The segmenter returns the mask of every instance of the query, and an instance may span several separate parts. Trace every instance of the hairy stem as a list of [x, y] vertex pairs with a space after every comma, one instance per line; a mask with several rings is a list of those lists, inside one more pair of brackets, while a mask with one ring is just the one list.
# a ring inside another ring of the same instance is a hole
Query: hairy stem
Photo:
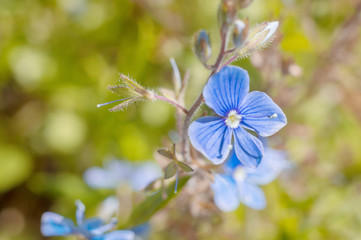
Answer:
[[238, 54], [235, 54], [230, 58], [224, 63], [223, 63], [221, 68], [223, 68], [223, 67], [228, 65], [237, 59], [239, 56]]
[[[188, 131], [190, 124], [191, 120], [193, 116], [197, 110], [201, 105], [203, 101], [203, 95], [202, 91], [191, 107], [186, 115], [184, 122], [183, 128], [183, 132], [181, 137], [182, 139], [182, 150], [181, 152], [184, 158], [184, 159], [188, 159], [187, 154], [188, 156], [188, 147], [189, 149], [188, 142]], [[216, 73], [218, 72], [224, 58], [224, 57], [227, 53], [226, 49], [227, 45], [227, 34], [222, 34], [221, 32], [221, 44], [220, 51], [213, 69], [208, 78], [206, 82], [207, 83], [210, 78]], [[227, 32], [229, 31], [224, 31]]]
[[175, 101], [172, 100], [162, 96], [155, 94], [154, 93], [154, 98], [168, 103], [181, 110], [187, 115], [189, 114], [188, 110]]

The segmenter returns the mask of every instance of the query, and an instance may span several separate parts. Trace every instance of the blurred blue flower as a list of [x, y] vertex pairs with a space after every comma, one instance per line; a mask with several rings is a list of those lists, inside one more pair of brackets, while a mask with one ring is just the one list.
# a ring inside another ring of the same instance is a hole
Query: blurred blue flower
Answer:
[[75, 226], [74, 222], [70, 219], [64, 217], [56, 213], [50, 212], [46, 212], [42, 215], [41, 222], [41, 231], [44, 236], [61, 236], [76, 235], [80, 235], [84, 237], [89, 240], [135, 240], [135, 232], [128, 230], [117, 230], [110, 232], [117, 224], [117, 220], [113, 219], [110, 223], [106, 224], [99, 218], [93, 218], [85, 219], [85, 207], [83, 203], [79, 200], [77, 200], [76, 203], [77, 208], [76, 213], [76, 220], [77, 226]]
[[[118, 214], [120, 209], [119, 208], [121, 205], [117, 197], [115, 196], [110, 196], [103, 201], [100, 208], [99, 215], [100, 216], [104, 219], [110, 219]], [[141, 224], [130, 229], [132, 231], [135, 233], [135, 240], [147, 240], [150, 234], [151, 228], [150, 224], [147, 222], [142, 224]]]
[[135, 233], [135, 240], [145, 240], [149, 238], [150, 233], [151, 229], [151, 225], [147, 222], [132, 228], [131, 230]]
[[152, 162], [147, 162], [133, 163], [125, 161], [115, 160], [110, 160], [105, 162], [104, 168], [98, 167], [92, 167], [87, 170], [84, 174], [84, 180], [90, 187], [95, 188], [115, 189], [118, 186], [123, 183], [127, 183], [131, 186], [133, 190], [138, 191], [143, 189], [149, 184], [155, 180], [162, 177], [163, 173], [159, 166]]
[[241, 68], [232, 66], [227, 66], [210, 78], [203, 91], [204, 100], [207, 105], [215, 111], [218, 116], [201, 117], [192, 123], [189, 129], [189, 134], [190, 140], [193, 146], [215, 164], [219, 164], [224, 162], [232, 148], [231, 142], [234, 135], [234, 150], [239, 160], [247, 167], [257, 167], [262, 158], [264, 150], [261, 142], [246, 130], [250, 130], [255, 132], [259, 135], [265, 137], [272, 135], [286, 125], [287, 121], [286, 117], [282, 110], [277, 106], [267, 94], [257, 91], [249, 92], [249, 77], [247, 71]]
[[214, 194], [214, 201], [218, 208], [219, 208], [223, 211], [232, 211], [238, 208], [239, 204], [242, 203], [251, 208], [260, 210], [265, 208], [266, 204], [266, 200], [263, 192], [258, 185], [264, 185], [273, 181], [281, 172], [283, 170], [290, 167], [289, 163], [286, 159], [286, 153], [282, 151], [272, 149], [265, 146], [264, 156], [261, 162], [257, 168], [248, 168], [241, 164], [233, 150], [229, 158], [224, 165], [224, 174], [215, 174], [215, 180], [212, 186]]

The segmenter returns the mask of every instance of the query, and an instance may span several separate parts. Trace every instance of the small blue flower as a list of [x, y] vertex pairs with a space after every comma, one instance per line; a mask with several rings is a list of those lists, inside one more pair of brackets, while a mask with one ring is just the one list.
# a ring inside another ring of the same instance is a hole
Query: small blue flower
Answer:
[[232, 135], [234, 139], [234, 150], [239, 160], [247, 167], [256, 167], [260, 162], [262, 158], [264, 150], [261, 141], [246, 131], [249, 130], [254, 132], [263, 137], [271, 136], [286, 125], [287, 121], [286, 117], [282, 110], [277, 106], [267, 94], [257, 91], [249, 92], [249, 77], [247, 72], [241, 68], [232, 66], [227, 66], [212, 77], [206, 85], [203, 91], [204, 100], [207, 105], [215, 111], [218, 116], [201, 117], [192, 123], [189, 129], [189, 134], [190, 140], [193, 146], [215, 164], [219, 164], [225, 161], [232, 147]]
[[[121, 205], [117, 197], [115, 196], [110, 196], [103, 201], [100, 207], [99, 216], [101, 216], [103, 220], [104, 219], [110, 219], [114, 216], [118, 214], [120, 210], [119, 208]], [[130, 230], [134, 232], [135, 236], [135, 240], [145, 240], [149, 238], [150, 233], [151, 229], [151, 225], [147, 222], [142, 224], [141, 224], [134, 227], [130, 229]]]
[[144, 240], [148, 239], [151, 231], [151, 227], [150, 223], [147, 222], [140, 225], [136, 226], [131, 229], [135, 234], [135, 240]]
[[211, 185], [214, 193], [214, 201], [218, 208], [219, 208], [223, 211], [232, 211], [238, 208], [239, 204], [242, 203], [251, 208], [260, 210], [266, 207], [266, 200], [263, 192], [258, 185], [264, 185], [270, 183], [279, 175], [281, 171], [289, 167], [289, 163], [286, 159], [286, 155], [284, 152], [265, 147], [265, 152], [264, 157], [257, 168], [248, 168], [243, 166], [237, 158], [236, 153], [232, 152], [229, 159], [224, 163], [224, 174], [216, 174], [214, 183]]
[[96, 167], [89, 168], [84, 174], [84, 180], [90, 187], [95, 188], [115, 189], [118, 186], [123, 183], [127, 183], [136, 191], [142, 190], [149, 184], [156, 179], [161, 178], [163, 174], [161, 169], [155, 163], [151, 162], [131, 163], [131, 162], [115, 160], [111, 160], [104, 163], [104, 168]]
[[74, 222], [70, 219], [64, 217], [56, 213], [50, 212], [46, 212], [42, 215], [41, 222], [41, 231], [44, 236], [61, 236], [76, 235], [80, 235], [84, 237], [89, 240], [135, 240], [135, 232], [128, 230], [117, 230], [107, 233], [106, 233], [114, 228], [117, 223], [117, 220], [112, 220], [110, 223], [106, 224], [99, 218], [93, 218], [85, 219], [85, 207], [83, 203], [79, 200], [75, 202], [77, 207], [76, 214], [76, 218], [77, 226], [75, 226]]

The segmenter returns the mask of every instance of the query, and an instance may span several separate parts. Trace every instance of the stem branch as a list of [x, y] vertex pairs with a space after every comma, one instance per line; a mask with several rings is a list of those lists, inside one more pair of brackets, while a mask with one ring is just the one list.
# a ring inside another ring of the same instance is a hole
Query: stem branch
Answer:
[[[187, 138], [188, 140], [187, 134], [190, 124], [192, 118], [195, 113], [202, 103], [203, 101], [203, 94], [202, 91], [193, 104], [186, 115], [184, 122], [182, 137], [182, 154], [185, 159], [188, 159], [187, 154], [188, 145]], [[225, 55], [227, 54], [226, 48], [227, 46], [227, 33], [221, 33], [221, 44], [220, 51], [213, 69], [208, 78], [206, 84], [210, 78], [217, 72], [218, 72]], [[227, 32], [229, 31], [224, 31]]]
[[172, 105], [181, 110], [187, 115], [189, 114], [188, 110], [175, 101], [172, 100], [162, 96], [155, 94], [154, 93], [154, 98], [158, 99], [159, 100], [164, 101]]

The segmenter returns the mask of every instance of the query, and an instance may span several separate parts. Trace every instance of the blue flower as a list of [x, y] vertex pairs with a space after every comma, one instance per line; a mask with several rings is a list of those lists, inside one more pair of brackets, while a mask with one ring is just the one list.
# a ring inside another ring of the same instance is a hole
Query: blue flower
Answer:
[[90, 187], [97, 188], [114, 189], [118, 186], [123, 183], [127, 183], [136, 191], [142, 190], [144, 188], [153, 181], [163, 176], [162, 170], [153, 162], [145, 162], [133, 164], [129, 162], [125, 161], [111, 160], [104, 163], [104, 168], [96, 167], [89, 168], [84, 174], [84, 180]]
[[128, 230], [117, 230], [107, 233], [106, 233], [114, 228], [117, 223], [116, 219], [107, 224], [106, 224], [99, 218], [93, 218], [85, 219], [85, 207], [83, 203], [79, 200], [75, 202], [77, 207], [76, 214], [76, 220], [77, 226], [75, 226], [74, 222], [70, 219], [64, 217], [56, 213], [50, 212], [46, 212], [42, 215], [41, 222], [41, 231], [44, 236], [61, 236], [76, 235], [80, 235], [84, 237], [89, 240], [135, 240], [135, 232]]
[[241, 68], [232, 66], [227, 66], [210, 78], [203, 91], [204, 100], [207, 105], [215, 111], [218, 116], [201, 117], [192, 123], [189, 129], [189, 134], [190, 140], [193, 146], [215, 164], [219, 164], [224, 162], [233, 146], [231, 144], [233, 135], [234, 141], [234, 150], [239, 160], [247, 167], [256, 167], [260, 162], [262, 158], [264, 150], [261, 142], [254, 136], [246, 131], [249, 130], [254, 132], [263, 137], [271, 136], [286, 125], [287, 121], [286, 117], [282, 110], [275, 104], [269, 96], [264, 93], [256, 91], [249, 92], [249, 77], [247, 72]]
[[264, 185], [270, 183], [279, 175], [281, 171], [289, 167], [289, 163], [286, 159], [286, 154], [282, 151], [275, 150], [265, 146], [265, 151], [263, 159], [257, 168], [248, 168], [243, 166], [237, 158], [236, 154], [232, 152], [229, 159], [224, 163], [224, 174], [215, 174], [215, 180], [212, 186], [214, 194], [214, 201], [218, 208], [219, 208], [223, 211], [232, 211], [238, 208], [239, 204], [242, 203], [251, 208], [260, 210], [266, 207], [266, 200], [263, 191], [258, 185]]
[[131, 229], [135, 234], [136, 235], [135, 239], [138, 240], [145, 240], [149, 238], [150, 233], [151, 229], [151, 225], [147, 222], [140, 225], [136, 226]]
[[[102, 219], [111, 219], [111, 218], [119, 213], [121, 204], [116, 196], [110, 196], [103, 201], [100, 207], [99, 216], [102, 216]], [[135, 240], [147, 240], [150, 234], [151, 228], [150, 223], [146, 222], [144, 223], [136, 226], [130, 229], [135, 235]]]

